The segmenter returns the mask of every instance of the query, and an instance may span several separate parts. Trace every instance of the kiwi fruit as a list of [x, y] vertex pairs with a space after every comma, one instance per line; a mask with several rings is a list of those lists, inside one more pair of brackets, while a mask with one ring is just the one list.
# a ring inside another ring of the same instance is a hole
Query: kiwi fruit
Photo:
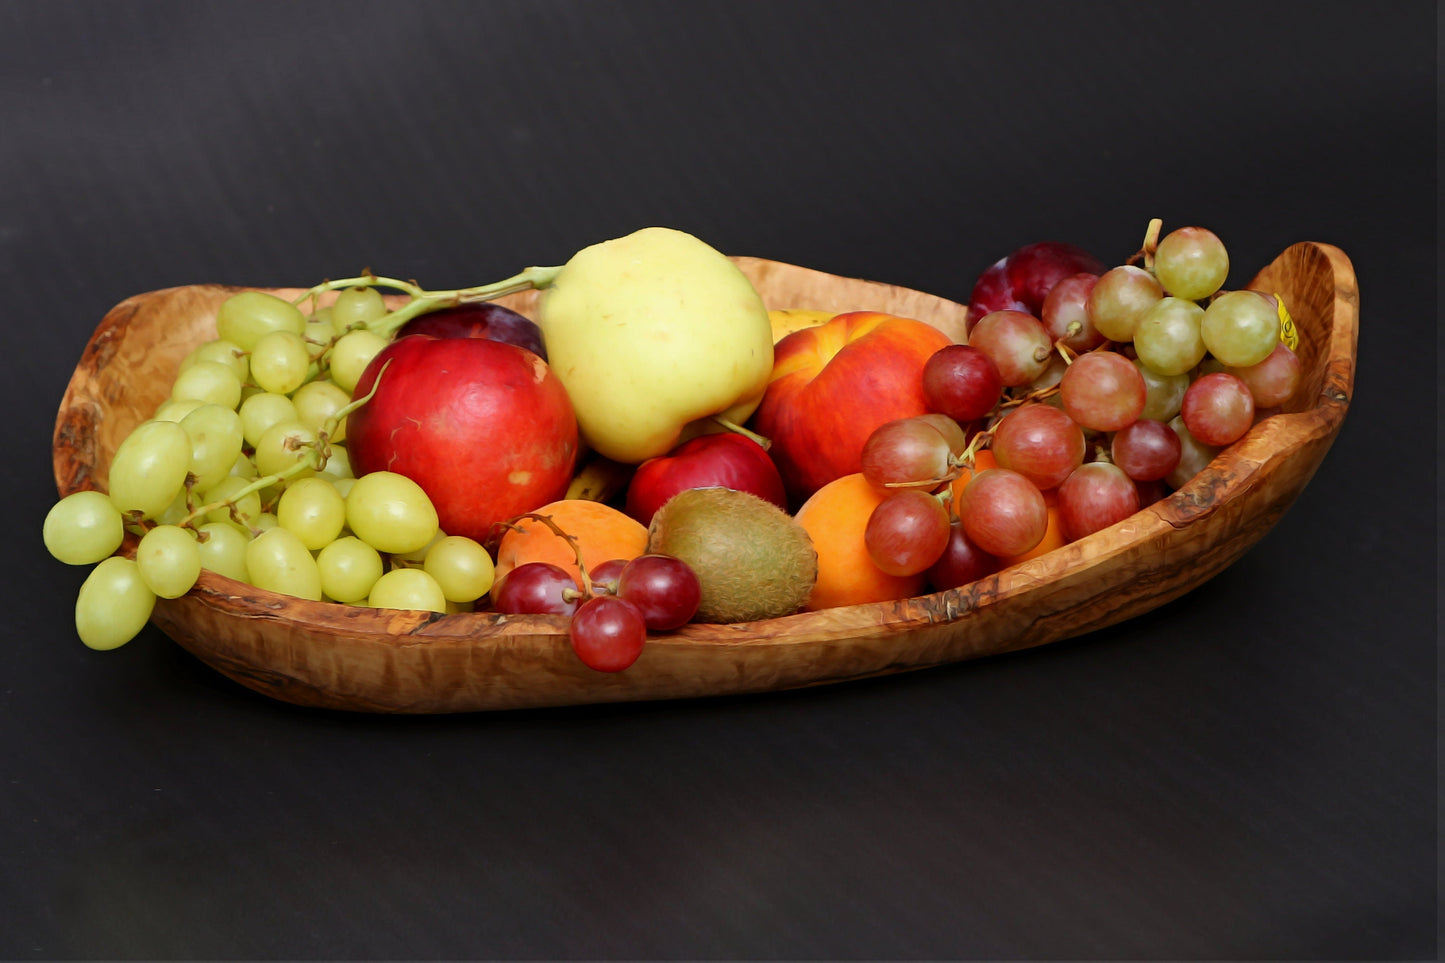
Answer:
[[772, 503], [750, 493], [719, 487], [684, 490], [671, 498], [656, 512], [649, 528], [648, 552], [676, 556], [689, 564], [700, 581], [701, 597], [695, 621], [729, 623], [767, 619], [795, 613], [806, 603], [817, 577], [817, 554], [808, 534], [793, 518]]

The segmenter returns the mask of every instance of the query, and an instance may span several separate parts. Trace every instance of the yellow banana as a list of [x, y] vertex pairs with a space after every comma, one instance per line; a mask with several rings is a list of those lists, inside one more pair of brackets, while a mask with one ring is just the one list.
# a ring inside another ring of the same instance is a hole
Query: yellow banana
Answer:
[[623, 464], [606, 458], [595, 452], [590, 452], [571, 481], [565, 497], [569, 499], [582, 499], [601, 502], [607, 502], [626, 488], [635, 466]]

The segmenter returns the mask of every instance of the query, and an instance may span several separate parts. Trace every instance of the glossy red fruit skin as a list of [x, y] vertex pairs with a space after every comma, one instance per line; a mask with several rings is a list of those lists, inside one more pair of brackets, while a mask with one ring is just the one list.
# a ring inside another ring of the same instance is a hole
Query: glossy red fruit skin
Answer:
[[564, 496], [574, 471], [579, 445], [576, 419], [567, 393], [547, 364], [531, 351], [503, 342], [470, 338], [440, 339], [414, 334], [387, 345], [367, 367], [354, 392], [355, 399], [367, 396], [382, 373], [374, 396], [347, 418], [347, 446], [356, 475], [385, 469], [405, 475], [422, 487], [435, 505], [442, 531], [486, 542], [499, 523]]
[[419, 316], [406, 323], [397, 333], [398, 338], [414, 334], [424, 334], [439, 338], [477, 338], [511, 343], [531, 351], [546, 360], [545, 342], [540, 327], [529, 319], [517, 312], [495, 303], [486, 302], [443, 309]]
[[926, 572], [928, 583], [933, 591], [942, 591], [958, 587], [999, 571], [1002, 566], [999, 558], [984, 551], [969, 539], [958, 519], [951, 523], [949, 540], [942, 555]]
[[644, 525], [649, 525], [655, 512], [669, 499], [681, 491], [695, 488], [722, 487], [748, 492], [787, 510], [787, 496], [779, 470], [766, 450], [760, 444], [745, 436], [731, 431], [697, 436], [681, 444], [667, 454], [644, 461], [635, 472], [629, 484], [625, 505], [626, 513]]
[[648, 629], [658, 631], [672, 631], [684, 625], [695, 615], [701, 601], [701, 586], [694, 571], [686, 562], [668, 555], [645, 554], [627, 562], [617, 579], [614, 594], [637, 607]]
[[569, 572], [559, 566], [544, 562], [529, 562], [518, 566], [507, 573], [492, 589], [493, 605], [497, 611], [507, 614], [531, 614], [572, 615], [577, 611], [580, 601], [576, 583]]
[[1098, 258], [1078, 246], [1064, 242], [1046, 241], [1023, 246], [993, 264], [980, 275], [971, 293], [966, 321], [967, 328], [986, 314], [998, 310], [1016, 310], [1040, 317], [1044, 300], [1057, 282], [1071, 275], [1083, 273], [1101, 275], [1107, 268]]
[[1001, 399], [1004, 385], [997, 366], [989, 356], [974, 346], [955, 344], [941, 349], [928, 359], [923, 374], [923, 388], [926, 400], [933, 411], [947, 415], [962, 425], [980, 419], [989, 414]]
[[569, 629], [569, 642], [580, 660], [591, 669], [604, 672], [619, 672], [631, 666], [641, 654], [646, 642], [646, 628], [642, 614], [634, 604], [613, 595], [598, 595], [587, 601], [573, 614]]

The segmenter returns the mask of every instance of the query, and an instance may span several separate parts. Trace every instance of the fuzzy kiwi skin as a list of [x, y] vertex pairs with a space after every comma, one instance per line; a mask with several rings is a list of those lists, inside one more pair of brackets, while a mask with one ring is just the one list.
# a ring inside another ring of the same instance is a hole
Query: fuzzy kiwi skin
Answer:
[[777, 506], [750, 493], [723, 488], [702, 488], [681, 491], [659, 509], [650, 525], [648, 551], [672, 555], [685, 561], [696, 573], [701, 587], [701, 601], [693, 621], [719, 623], [753, 621], [789, 615], [799, 610], [808, 599], [817, 577], [817, 553], [806, 531]]

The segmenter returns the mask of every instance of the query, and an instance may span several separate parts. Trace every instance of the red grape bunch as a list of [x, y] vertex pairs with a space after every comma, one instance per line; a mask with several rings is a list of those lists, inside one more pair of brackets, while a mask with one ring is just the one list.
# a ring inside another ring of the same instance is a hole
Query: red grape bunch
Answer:
[[985, 270], [972, 291], [966, 344], [952, 344], [929, 358], [921, 385], [933, 414], [886, 423], [874, 432], [863, 449], [862, 472], [871, 484], [888, 492], [868, 522], [864, 541], [873, 563], [890, 574], [926, 573], [934, 590], [956, 587], [1050, 544], [1064, 544], [1108, 527], [1185, 484], [1223, 448], [1242, 438], [1255, 422], [1284, 406], [1299, 384], [1300, 366], [1284, 308], [1273, 295], [1251, 290], [1226, 290], [1229, 256], [1218, 236], [1203, 227], [1183, 227], [1159, 238], [1160, 222], [1155, 220], [1139, 253], [1112, 269], [1073, 245], [1046, 242], [1022, 248]]

